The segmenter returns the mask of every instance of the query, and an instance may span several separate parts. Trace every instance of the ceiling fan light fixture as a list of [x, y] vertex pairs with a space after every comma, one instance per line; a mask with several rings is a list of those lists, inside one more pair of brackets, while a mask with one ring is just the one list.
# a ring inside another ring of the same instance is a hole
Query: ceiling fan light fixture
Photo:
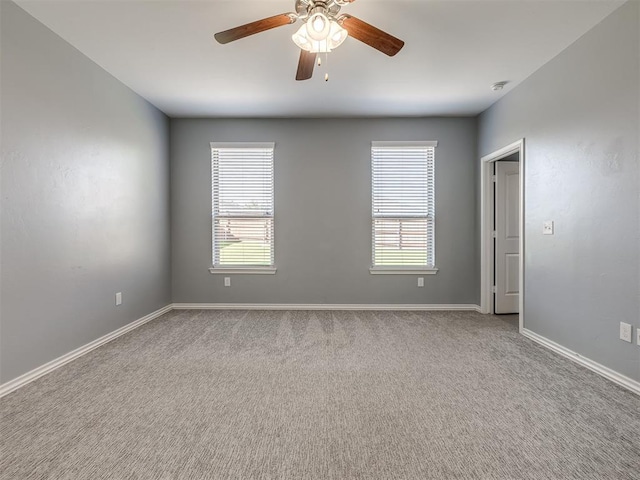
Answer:
[[312, 37], [307, 23], [303, 24], [292, 37], [293, 42], [300, 48], [312, 53], [328, 53], [342, 44], [348, 36], [348, 32], [335, 21], [329, 20], [329, 33], [322, 40], [317, 40]]
[[303, 24], [291, 37], [293, 42], [300, 48], [296, 80], [307, 80], [312, 77], [314, 65], [318, 59], [318, 54], [327, 53], [338, 47], [350, 36], [363, 43], [391, 57], [397, 54], [405, 46], [403, 41], [353, 16], [339, 13], [342, 7], [351, 3], [356, 0], [295, 0], [295, 11], [272, 16], [216, 33], [214, 37], [219, 44], [226, 44], [253, 35], [279, 27], [292, 24], [299, 20]]

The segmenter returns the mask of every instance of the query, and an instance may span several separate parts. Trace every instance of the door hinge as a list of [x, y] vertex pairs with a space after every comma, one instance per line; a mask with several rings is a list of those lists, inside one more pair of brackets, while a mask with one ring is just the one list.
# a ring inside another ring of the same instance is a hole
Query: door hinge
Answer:
[[497, 238], [497, 231], [493, 230], [495, 231], [492, 231], [492, 238]]
[[496, 183], [497, 181], [497, 177], [496, 175], [492, 175], [492, 182]]
[[492, 286], [492, 293], [497, 293], [497, 288], [496, 286]]

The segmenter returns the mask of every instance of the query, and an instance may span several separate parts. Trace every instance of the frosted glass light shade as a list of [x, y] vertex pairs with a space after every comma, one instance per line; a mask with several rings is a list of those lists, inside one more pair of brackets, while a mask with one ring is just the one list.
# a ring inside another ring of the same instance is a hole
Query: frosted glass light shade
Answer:
[[346, 39], [348, 36], [347, 30], [342, 27], [336, 22], [332, 20], [330, 30], [328, 41], [331, 49], [334, 49], [341, 45]]
[[323, 13], [319, 12], [310, 16], [306, 23], [307, 27], [307, 31], [309, 38], [316, 41], [320, 41], [324, 40], [329, 36], [330, 30], [330, 21]]

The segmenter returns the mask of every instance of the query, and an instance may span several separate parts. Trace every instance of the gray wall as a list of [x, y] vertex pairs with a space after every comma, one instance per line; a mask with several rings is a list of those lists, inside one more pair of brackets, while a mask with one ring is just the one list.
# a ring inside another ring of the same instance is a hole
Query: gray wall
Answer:
[[[171, 120], [171, 144], [173, 287], [173, 302], [381, 304], [408, 303], [477, 304], [479, 291], [476, 263], [476, 236], [474, 163], [477, 156], [477, 124], [474, 118], [434, 118], [430, 119], [302, 119], [229, 120], [175, 119]], [[425, 276], [425, 288], [417, 288], [417, 275], [405, 276], [373, 275], [369, 273], [371, 250], [371, 222], [370, 145], [372, 140], [437, 140], [436, 159], [436, 264], [440, 270], [437, 275]], [[210, 275], [211, 257], [211, 178], [209, 145], [211, 141], [275, 141], [275, 239], [277, 275], [234, 275], [231, 288], [223, 288], [223, 275]]]
[[[639, 147], [638, 143], [640, 90], [639, 39], [640, 14], [638, 1], [631, 1], [623, 6], [480, 116], [479, 151], [484, 155], [521, 138], [525, 137], [525, 327], [564, 346], [636, 380], [640, 380], [640, 346], [619, 341], [619, 322], [624, 321], [640, 328], [640, 248], [639, 223], [640, 210]], [[542, 236], [542, 225], [545, 220], [555, 220], [555, 236]]]
[[[170, 269], [168, 119], [154, 108], [14, 4], [1, 1], [1, 123], [2, 145], [1, 272], [0, 379], [3, 383], [170, 303]], [[124, 305], [114, 306], [114, 293], [123, 291]]]

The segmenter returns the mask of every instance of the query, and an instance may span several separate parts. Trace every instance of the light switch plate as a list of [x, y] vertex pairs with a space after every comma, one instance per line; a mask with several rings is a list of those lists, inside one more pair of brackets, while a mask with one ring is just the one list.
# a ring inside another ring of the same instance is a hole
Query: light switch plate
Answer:
[[417, 286], [420, 287], [424, 287], [424, 277], [418, 277]]
[[545, 221], [543, 224], [543, 235], [553, 235], [554, 233], [554, 222], [552, 221]]
[[230, 287], [231, 285], [231, 278], [229, 277], [224, 277], [224, 286], [226, 287]]
[[122, 294], [121, 292], [117, 292], [115, 296], [115, 304], [116, 306], [120, 306], [122, 303]]
[[640, 347], [640, 328], [637, 327], [636, 330], [636, 336], [637, 336], [636, 340], [636, 344]]

